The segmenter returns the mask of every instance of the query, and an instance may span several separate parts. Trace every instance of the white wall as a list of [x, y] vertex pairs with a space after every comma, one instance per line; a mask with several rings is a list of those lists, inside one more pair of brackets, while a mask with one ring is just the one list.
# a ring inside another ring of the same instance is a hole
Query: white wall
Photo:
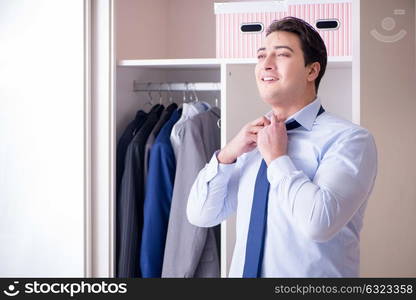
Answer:
[[0, 194], [0, 277], [75, 277], [84, 276], [84, 87], [83, 1], [27, 0], [0, 0]]

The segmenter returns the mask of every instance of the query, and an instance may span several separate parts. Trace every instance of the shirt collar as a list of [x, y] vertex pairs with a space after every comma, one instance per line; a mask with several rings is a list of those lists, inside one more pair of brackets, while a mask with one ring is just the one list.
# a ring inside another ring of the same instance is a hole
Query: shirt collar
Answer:
[[[316, 97], [315, 100], [310, 103], [286, 119], [285, 123], [289, 123], [291, 121], [296, 120], [302, 126], [306, 129], [310, 131], [311, 130], [321, 105], [320, 97]], [[272, 115], [273, 111], [271, 111], [266, 114], [266, 117], [270, 119], [271, 115]]]

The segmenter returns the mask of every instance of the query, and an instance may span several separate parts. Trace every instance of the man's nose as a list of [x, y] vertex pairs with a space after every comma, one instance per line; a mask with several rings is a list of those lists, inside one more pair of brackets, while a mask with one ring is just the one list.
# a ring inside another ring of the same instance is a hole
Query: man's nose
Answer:
[[269, 55], [265, 58], [263, 66], [265, 70], [273, 70], [277, 67], [276, 66], [274, 62], [274, 60], [273, 60], [271, 55]]

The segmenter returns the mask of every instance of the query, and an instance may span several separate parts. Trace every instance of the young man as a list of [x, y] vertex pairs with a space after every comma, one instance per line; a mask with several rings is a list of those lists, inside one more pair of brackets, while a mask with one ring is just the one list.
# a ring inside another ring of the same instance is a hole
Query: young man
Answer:
[[271, 105], [272, 111], [248, 124], [222, 149], [216, 152], [209, 163], [199, 173], [189, 195], [187, 215], [190, 222], [201, 227], [214, 226], [236, 212], [237, 216], [236, 242], [229, 277], [359, 277], [359, 237], [363, 222], [364, 212], [375, 181], [377, 166], [377, 154], [373, 137], [367, 130], [324, 111], [317, 93], [320, 81], [325, 72], [327, 57], [325, 45], [318, 33], [307, 23], [297, 18], [289, 17], [272, 23], [268, 29], [265, 45], [258, 50], [258, 61], [255, 72], [258, 89], [262, 100]]

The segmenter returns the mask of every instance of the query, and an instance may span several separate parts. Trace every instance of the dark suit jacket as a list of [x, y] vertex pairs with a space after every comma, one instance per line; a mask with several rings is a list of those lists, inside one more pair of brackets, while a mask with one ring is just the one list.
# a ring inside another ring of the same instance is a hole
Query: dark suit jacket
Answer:
[[144, 183], [144, 154], [146, 141], [150, 133], [157, 122], [164, 107], [160, 105], [156, 105], [150, 112], [146, 120], [142, 126], [138, 131], [129, 145], [126, 153], [125, 168], [122, 178], [121, 184], [118, 217], [120, 227], [118, 267], [118, 273], [119, 277], [141, 277], [139, 264], [141, 237], [143, 222]]
[[151, 148], [154, 143], [157, 136], [162, 128], [165, 124], [170, 118], [172, 114], [178, 107], [177, 103], [172, 103], [163, 111], [158, 122], [156, 124], [150, 134], [146, 142], [145, 149], [145, 163], [144, 161], [145, 169], [144, 168], [145, 183], [147, 177], [149, 165], [149, 156]]
[[124, 131], [118, 142], [117, 146], [117, 150], [116, 173], [117, 171], [116, 180], [116, 190], [119, 191], [122, 177], [124, 171], [125, 161], [125, 157], [128, 146], [133, 138], [135, 133], [137, 132], [146, 120], [148, 114], [141, 110], [136, 113], [136, 116], [134, 120], [130, 122], [126, 129]]
[[[135, 134], [140, 128], [146, 120], [148, 114], [141, 110], [136, 113], [135, 119], [130, 122], [124, 131], [119, 140], [117, 145], [116, 164], [116, 211], [119, 211], [120, 207], [119, 208], [120, 201], [119, 197], [120, 187], [121, 182], [125, 164], [125, 157], [128, 146], [133, 138]], [[116, 214], [116, 257], [119, 257], [119, 246], [120, 242], [119, 240], [120, 234], [120, 230], [118, 214]], [[117, 259], [116, 261], [116, 277], [118, 277], [117, 270], [118, 272]]]

